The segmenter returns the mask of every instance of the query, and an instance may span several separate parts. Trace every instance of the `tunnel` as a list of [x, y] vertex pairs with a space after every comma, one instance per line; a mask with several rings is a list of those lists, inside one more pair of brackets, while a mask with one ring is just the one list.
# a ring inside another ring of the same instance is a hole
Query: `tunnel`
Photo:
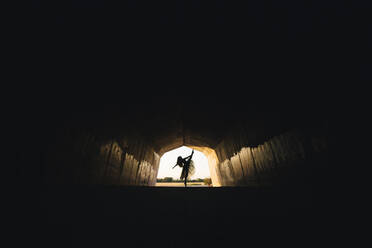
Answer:
[[[306, 112], [306, 118], [301, 114], [283, 111], [279, 112], [260, 110], [252, 105], [240, 107], [236, 105], [215, 102], [207, 96], [199, 96], [195, 94], [188, 100], [175, 103], [170, 107], [166, 106], [168, 102], [176, 102], [179, 98], [183, 99], [187, 97], [166, 95], [164, 100], [149, 101], [139, 108], [133, 105], [130, 110], [111, 105], [101, 106], [101, 112], [96, 110], [89, 113], [77, 112], [54, 132], [55, 144], [47, 144], [43, 159], [43, 182], [47, 184], [93, 184], [131, 186], [155, 186], [160, 157], [166, 152], [182, 146], [187, 146], [204, 153], [208, 159], [212, 180], [214, 186], [238, 186], [287, 184], [304, 182], [307, 175], [318, 166], [324, 163], [324, 155], [327, 148], [326, 141], [326, 120], [316, 119], [312, 113]], [[228, 113], [227, 117], [221, 117], [219, 111]], [[245, 108], [251, 109], [248, 117]], [[208, 108], [206, 104], [213, 106]]]
[[[12, 109], [12, 136], [17, 136], [9, 146], [16, 151], [16, 180], [11, 183], [14, 199], [19, 232], [46, 247], [60, 245], [64, 247], [112, 246], [135, 247], [187, 247], [191, 246], [236, 247], [235, 241], [242, 242], [242, 247], [269, 246], [269, 241], [297, 247], [312, 239], [327, 217], [315, 196], [328, 166], [328, 139], [329, 117], [334, 111], [329, 106], [338, 89], [327, 90], [327, 84], [339, 81], [337, 77], [342, 64], [340, 57], [344, 48], [337, 36], [351, 27], [338, 19], [350, 13], [343, 4], [332, 1], [251, 1], [235, 4], [224, 1], [156, 1], [138, 0], [118, 1], [104, 0], [49, 1], [35, 0], [31, 11], [25, 13], [23, 25], [27, 31], [23, 67], [15, 76], [21, 75], [25, 85], [16, 85], [17, 101], [9, 105]], [[183, 145], [204, 153], [208, 160], [213, 188], [155, 187], [161, 155]], [[317, 229], [311, 226], [317, 221]]]
[[[36, 210], [42, 216], [29, 223], [39, 223], [43, 236], [42, 240], [46, 246], [59, 240], [65, 244], [107, 246], [122, 244], [137, 247], [157, 246], [176, 247], [189, 247], [189, 240], [200, 245], [228, 246], [232, 242], [247, 242], [243, 233], [250, 232], [250, 242], [259, 243], [268, 235], [284, 242], [288, 230], [297, 237], [289, 240], [305, 240], [313, 221], [319, 221], [317, 203], [314, 199], [314, 190], [319, 188], [319, 177], [328, 166], [327, 119], [322, 109], [312, 103], [310, 107], [298, 101], [295, 107], [281, 103], [255, 104], [251, 97], [248, 105], [241, 92], [235, 94], [235, 101], [222, 101], [227, 91], [210, 90], [211, 95], [194, 93], [191, 98], [173, 92], [169, 94], [154, 94], [154, 98], [141, 99], [141, 104], [137, 104], [137, 98], [120, 99], [120, 103], [100, 104], [91, 101], [87, 104], [75, 101], [58, 106], [59, 102], [53, 102], [53, 111], [33, 128], [29, 153], [20, 172], [23, 176], [21, 191], [29, 201], [39, 200], [35, 211], [26, 210], [31, 217]], [[203, 153], [208, 159], [213, 186], [204, 188], [185, 187], [155, 187], [160, 158], [164, 153], [182, 146], [187, 146]], [[164, 243], [155, 243], [160, 239], [165, 239]], [[25, 209], [19, 209], [23, 217]], [[199, 223], [208, 223], [206, 228]], [[24, 199], [18, 206], [24, 206]], [[184, 244], [178, 239], [187, 240]], [[177, 101], [181, 98], [189, 101]]]

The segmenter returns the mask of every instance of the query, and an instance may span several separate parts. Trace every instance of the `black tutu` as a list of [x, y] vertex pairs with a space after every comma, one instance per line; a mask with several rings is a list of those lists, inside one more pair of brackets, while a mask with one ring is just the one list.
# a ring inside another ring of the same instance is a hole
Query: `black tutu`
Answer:
[[184, 166], [183, 167], [181, 174], [180, 180], [181, 179], [182, 181], [185, 177], [188, 169], [188, 173], [187, 180], [188, 180], [194, 175], [195, 171], [194, 163], [191, 159], [190, 163], [189, 163]]

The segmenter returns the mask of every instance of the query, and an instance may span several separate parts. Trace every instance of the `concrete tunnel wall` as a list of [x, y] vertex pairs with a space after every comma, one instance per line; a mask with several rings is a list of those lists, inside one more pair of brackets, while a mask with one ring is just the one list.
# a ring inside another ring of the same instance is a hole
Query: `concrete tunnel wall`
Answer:
[[219, 165], [219, 160], [216, 153], [214, 149], [207, 147], [194, 146], [190, 146], [191, 148], [199, 151], [203, 153], [206, 157], [208, 161], [208, 164], [213, 187], [223, 186], [221, 183], [221, 178], [218, 165]]
[[[208, 160], [213, 186], [230, 186], [271, 185], [277, 183], [290, 183], [304, 180], [298, 175], [309, 175], [309, 171], [325, 162], [325, 155], [327, 150], [326, 131], [325, 127], [306, 130], [302, 129], [293, 129], [279, 135], [267, 138], [267, 140], [253, 146], [249, 136], [244, 128], [234, 128], [215, 148], [185, 144], [204, 153]], [[140, 185], [155, 186], [161, 154], [157, 153], [148, 141], [144, 139], [138, 134], [132, 132], [118, 137], [108, 137], [99, 132], [85, 129], [69, 129], [60, 133], [60, 142], [54, 147], [50, 148], [54, 151], [46, 153], [44, 173], [44, 183], [53, 183], [124, 185]], [[309, 158], [315, 159], [309, 163]]]
[[90, 132], [84, 129], [66, 131], [63, 135], [64, 143], [57, 146], [49, 155], [46, 159], [45, 177], [44, 182], [54, 184], [54, 183], [91, 184], [128, 185], [155, 185], [160, 158], [158, 154], [136, 134], [129, 134], [125, 137], [110, 138], [102, 136], [98, 133]]
[[309, 183], [313, 172], [327, 164], [327, 152], [326, 123], [320, 123], [320, 127], [307, 129], [302, 129], [298, 128], [270, 138], [263, 142], [254, 146], [249, 146], [249, 141], [244, 130], [236, 130], [221, 142], [215, 149], [219, 160], [217, 169], [221, 185], [228, 186], [263, 185], [267, 186], [276, 184]]

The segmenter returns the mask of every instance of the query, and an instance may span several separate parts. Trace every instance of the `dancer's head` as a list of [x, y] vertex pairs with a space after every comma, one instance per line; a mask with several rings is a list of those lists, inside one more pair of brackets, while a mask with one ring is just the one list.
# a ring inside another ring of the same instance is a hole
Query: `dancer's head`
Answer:
[[178, 156], [177, 160], [177, 164], [180, 165], [182, 165], [183, 160], [181, 156]]

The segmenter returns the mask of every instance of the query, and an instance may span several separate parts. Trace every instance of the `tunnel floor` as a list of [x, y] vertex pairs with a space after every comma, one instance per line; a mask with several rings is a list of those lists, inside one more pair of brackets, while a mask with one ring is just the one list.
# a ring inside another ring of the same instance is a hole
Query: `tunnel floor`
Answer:
[[[56, 186], [40, 188], [38, 212], [34, 217], [38, 227], [39, 240], [46, 247], [54, 246], [59, 244], [63, 247], [119, 247], [204, 247], [209, 244], [215, 247], [226, 247], [235, 242], [258, 242], [262, 245], [273, 240], [283, 242], [291, 235], [290, 240], [302, 242], [311, 234], [310, 228], [315, 216], [310, 189], [295, 187], [291, 189], [234, 187], [192, 188], [166, 187], [128, 187], [106, 186]], [[265, 238], [266, 234], [270, 239]]]
[[305, 188], [281, 189], [246, 187], [167, 187], [128, 187], [106, 186], [77, 186], [73, 187], [52, 187], [42, 190], [40, 196], [40, 206], [49, 214], [48, 210], [56, 210], [60, 208], [73, 214], [83, 215], [118, 216], [124, 216], [129, 218], [135, 216], [148, 218], [152, 218], [156, 221], [157, 216], [162, 218], [169, 215], [180, 216], [187, 216], [195, 218], [199, 215], [206, 217], [215, 217], [226, 211], [231, 211], [232, 215], [248, 216], [263, 215], [271, 216], [274, 215], [286, 215], [291, 214], [300, 209], [308, 209], [312, 206], [310, 190]]

